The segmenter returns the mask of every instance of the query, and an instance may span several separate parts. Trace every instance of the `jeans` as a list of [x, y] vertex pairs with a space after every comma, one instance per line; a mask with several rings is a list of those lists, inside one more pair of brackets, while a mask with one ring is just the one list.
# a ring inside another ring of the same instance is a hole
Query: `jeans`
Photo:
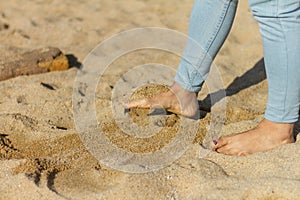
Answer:
[[[300, 101], [300, 4], [300, 0], [249, 0], [250, 5], [254, 18], [259, 22], [260, 30], [263, 39], [264, 57], [265, 64], [268, 82], [268, 97], [267, 108], [265, 114], [265, 118], [271, 121], [281, 123], [292, 123], [297, 121]], [[176, 74], [174, 81], [176, 82], [187, 91], [196, 92], [200, 91], [203, 84], [208, 75], [210, 68], [212, 62], [228, 35], [234, 19], [237, 5], [237, 0], [195, 0], [190, 19], [189, 32], [189, 38]]]

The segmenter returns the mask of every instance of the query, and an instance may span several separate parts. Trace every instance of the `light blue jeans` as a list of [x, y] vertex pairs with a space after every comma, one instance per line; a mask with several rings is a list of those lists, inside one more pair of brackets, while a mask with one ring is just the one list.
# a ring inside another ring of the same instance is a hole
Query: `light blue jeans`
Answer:
[[[297, 121], [300, 101], [300, 0], [249, 0], [250, 6], [252, 10], [254, 18], [259, 22], [261, 35], [263, 39], [264, 57], [265, 64], [268, 82], [268, 97], [267, 108], [265, 114], [265, 118], [273, 122], [286, 123], [292, 123]], [[232, 25], [238, 3], [237, 0], [195, 0], [190, 19], [189, 34], [190, 39], [188, 41], [174, 81], [178, 83], [185, 89], [189, 91], [196, 92], [200, 91], [203, 84], [209, 72], [211, 64], [226, 38]]]

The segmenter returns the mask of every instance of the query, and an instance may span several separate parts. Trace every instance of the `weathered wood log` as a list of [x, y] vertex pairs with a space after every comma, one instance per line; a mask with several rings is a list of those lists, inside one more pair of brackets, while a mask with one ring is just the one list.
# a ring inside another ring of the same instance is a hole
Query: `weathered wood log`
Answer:
[[67, 58], [58, 48], [48, 47], [46, 48], [38, 49], [18, 55], [0, 60], [0, 81], [8, 79], [14, 77], [24, 75], [28, 75], [48, 72], [53, 71], [65, 70], [69, 68], [69, 64]]

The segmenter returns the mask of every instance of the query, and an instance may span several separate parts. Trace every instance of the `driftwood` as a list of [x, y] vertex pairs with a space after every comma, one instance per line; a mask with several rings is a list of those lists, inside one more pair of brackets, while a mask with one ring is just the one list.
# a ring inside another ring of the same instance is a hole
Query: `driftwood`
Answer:
[[11, 57], [0, 60], [0, 81], [8, 79], [14, 77], [24, 75], [28, 75], [48, 72], [53, 71], [65, 70], [69, 68], [68, 58], [57, 48], [49, 47], [47, 48], [39, 49], [24, 53], [20, 55], [16, 55], [13, 57]]

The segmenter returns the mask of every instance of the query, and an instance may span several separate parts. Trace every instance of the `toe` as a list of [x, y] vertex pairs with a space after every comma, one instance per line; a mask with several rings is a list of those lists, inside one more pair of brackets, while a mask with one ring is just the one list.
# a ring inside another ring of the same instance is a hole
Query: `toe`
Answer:
[[227, 146], [223, 146], [223, 147], [217, 149], [216, 152], [220, 153], [221, 154], [232, 156], [245, 156], [249, 155], [249, 153], [244, 151], [240, 151], [237, 149], [232, 148]]
[[133, 108], [150, 108], [149, 100], [145, 99], [139, 99], [141, 100], [133, 101], [128, 103], [124, 103], [123, 106], [128, 109]]
[[216, 152], [221, 153], [219, 154], [230, 155], [235, 155], [238, 153], [234, 152], [235, 151], [231, 149], [226, 146], [224, 146], [222, 147], [217, 149]]
[[218, 139], [216, 142], [214, 139], [213, 144], [213, 150], [216, 150], [214, 151], [218, 150], [218, 149], [223, 147], [227, 145], [228, 143], [226, 139], [222, 138]]

